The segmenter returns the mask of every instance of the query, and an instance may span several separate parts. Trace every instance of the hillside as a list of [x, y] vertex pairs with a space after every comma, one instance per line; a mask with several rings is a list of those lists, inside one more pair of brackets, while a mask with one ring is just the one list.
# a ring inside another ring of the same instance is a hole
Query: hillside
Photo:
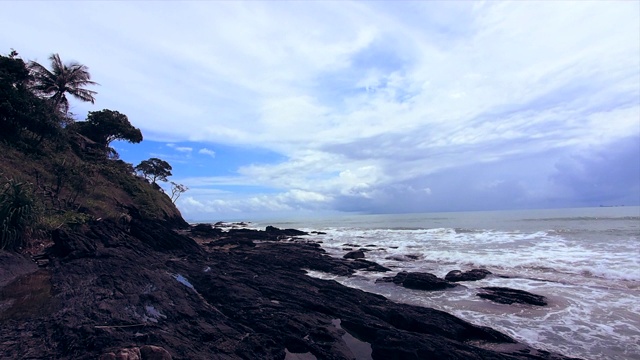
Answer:
[[92, 121], [75, 122], [67, 113], [59, 111], [50, 100], [33, 91], [35, 81], [26, 63], [15, 56], [0, 56], [0, 223], [2, 227], [2, 241], [0, 248], [19, 250], [28, 248], [35, 243], [48, 239], [52, 230], [64, 227], [75, 227], [98, 220], [110, 219], [116, 222], [126, 222], [133, 216], [153, 220], [161, 220], [172, 226], [182, 227], [187, 225], [170, 199], [157, 185], [136, 174], [133, 165], [118, 159], [118, 154], [108, 144], [115, 139], [123, 139], [138, 142], [143, 140], [139, 130], [130, 125], [125, 115], [109, 110], [90, 113], [87, 119]]

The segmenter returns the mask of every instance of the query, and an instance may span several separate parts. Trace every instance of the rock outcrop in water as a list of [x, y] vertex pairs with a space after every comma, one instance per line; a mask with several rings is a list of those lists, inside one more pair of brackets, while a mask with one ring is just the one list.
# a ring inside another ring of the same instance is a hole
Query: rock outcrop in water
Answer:
[[[303, 242], [226, 242], [224, 246], [202, 247], [191, 238], [175, 233], [162, 224], [133, 219], [127, 231], [107, 221], [98, 222], [73, 232], [60, 232], [50, 255], [50, 264], [41, 279], [49, 288], [43, 293], [41, 287], [22, 290], [41, 293], [38, 308], [17, 313], [9, 311], [16, 304], [3, 291], [0, 297], [0, 358], [114, 359], [123, 354], [140, 354], [139, 359], [161, 358], [188, 359], [280, 359], [304, 353], [323, 359], [371, 358], [376, 359], [561, 359], [564, 357], [527, 347], [492, 329], [473, 325], [446, 313], [432, 309], [393, 303], [381, 296], [346, 287], [335, 282], [310, 277], [305, 274], [305, 268], [340, 275], [351, 274], [359, 269], [386, 270], [363, 260], [333, 259], [315, 244]], [[230, 233], [210, 239], [198, 239], [201, 244], [234, 238]], [[22, 282], [36, 272], [13, 281]], [[238, 238], [247, 240], [247, 232]]]
[[485, 269], [474, 269], [464, 272], [457, 270], [453, 270], [446, 274], [445, 280], [453, 282], [468, 281], [475, 281], [483, 279], [487, 276], [491, 274], [491, 272]]
[[540, 295], [530, 293], [525, 291], [503, 287], [483, 287], [481, 292], [476, 295], [480, 297], [497, 303], [506, 304], [526, 304], [540, 306], [546, 306], [547, 302], [545, 297]]
[[397, 274], [393, 277], [385, 277], [378, 280], [377, 282], [392, 282], [396, 284], [410, 289], [430, 291], [450, 289], [461, 286], [439, 278], [431, 273], [409, 272], [404, 272], [404, 271]]

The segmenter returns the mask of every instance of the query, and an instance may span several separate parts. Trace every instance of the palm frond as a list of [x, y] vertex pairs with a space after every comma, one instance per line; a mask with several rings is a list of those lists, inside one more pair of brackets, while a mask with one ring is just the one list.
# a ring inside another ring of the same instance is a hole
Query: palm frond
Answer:
[[98, 92], [86, 89], [83, 87], [100, 84], [90, 80], [91, 76], [86, 66], [76, 62], [63, 63], [58, 54], [53, 54], [48, 58], [51, 62], [51, 71], [37, 62], [31, 62], [29, 66], [35, 81], [31, 89], [39, 95], [48, 99], [57, 108], [64, 113], [68, 112], [69, 106], [69, 102], [65, 95], [67, 93], [80, 100], [93, 103], [95, 102], [94, 96]]

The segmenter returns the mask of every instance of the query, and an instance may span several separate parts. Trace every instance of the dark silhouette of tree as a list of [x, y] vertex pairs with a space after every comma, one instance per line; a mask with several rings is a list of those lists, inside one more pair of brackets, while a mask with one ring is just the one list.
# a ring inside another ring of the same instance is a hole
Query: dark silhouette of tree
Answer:
[[59, 133], [61, 119], [56, 114], [51, 112], [45, 100], [40, 99], [31, 92], [29, 88], [32, 78], [26, 65], [14, 49], [8, 56], [0, 56], [0, 137], [13, 142], [27, 139], [34, 145], [39, 144], [44, 137], [50, 137]]
[[181, 194], [189, 190], [189, 188], [184, 185], [173, 182], [169, 182], [171, 183], [171, 201], [175, 204], [176, 200], [177, 201]]
[[156, 184], [157, 179], [158, 180], [166, 182], [168, 177], [172, 175], [171, 171], [172, 167], [165, 161], [157, 158], [151, 158], [147, 160], [144, 160], [134, 168], [138, 172], [146, 179], [152, 182], [152, 184]]
[[90, 112], [89, 113], [86, 121], [76, 123], [72, 126], [77, 132], [102, 145], [107, 149], [113, 140], [124, 140], [133, 143], [140, 143], [143, 139], [141, 131], [130, 123], [127, 116], [116, 111], [105, 109], [100, 111]]
[[28, 64], [34, 79], [34, 83], [32, 87], [34, 92], [49, 99], [54, 107], [64, 114], [68, 113], [69, 107], [69, 103], [66, 97], [67, 93], [80, 100], [93, 103], [95, 102], [94, 96], [97, 92], [84, 88], [89, 85], [99, 85], [95, 82], [90, 80], [91, 77], [87, 66], [75, 62], [63, 63], [58, 54], [53, 54], [48, 58], [51, 62], [51, 71], [39, 63], [32, 61]]

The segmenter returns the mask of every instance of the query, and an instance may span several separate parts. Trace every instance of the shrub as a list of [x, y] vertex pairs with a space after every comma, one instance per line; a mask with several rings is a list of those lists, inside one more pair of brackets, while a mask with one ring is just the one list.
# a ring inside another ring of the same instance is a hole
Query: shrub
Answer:
[[28, 183], [20, 182], [11, 179], [4, 182], [0, 189], [0, 249], [16, 250], [24, 246], [31, 231], [31, 226], [34, 225], [38, 217], [37, 207], [32, 193]]

